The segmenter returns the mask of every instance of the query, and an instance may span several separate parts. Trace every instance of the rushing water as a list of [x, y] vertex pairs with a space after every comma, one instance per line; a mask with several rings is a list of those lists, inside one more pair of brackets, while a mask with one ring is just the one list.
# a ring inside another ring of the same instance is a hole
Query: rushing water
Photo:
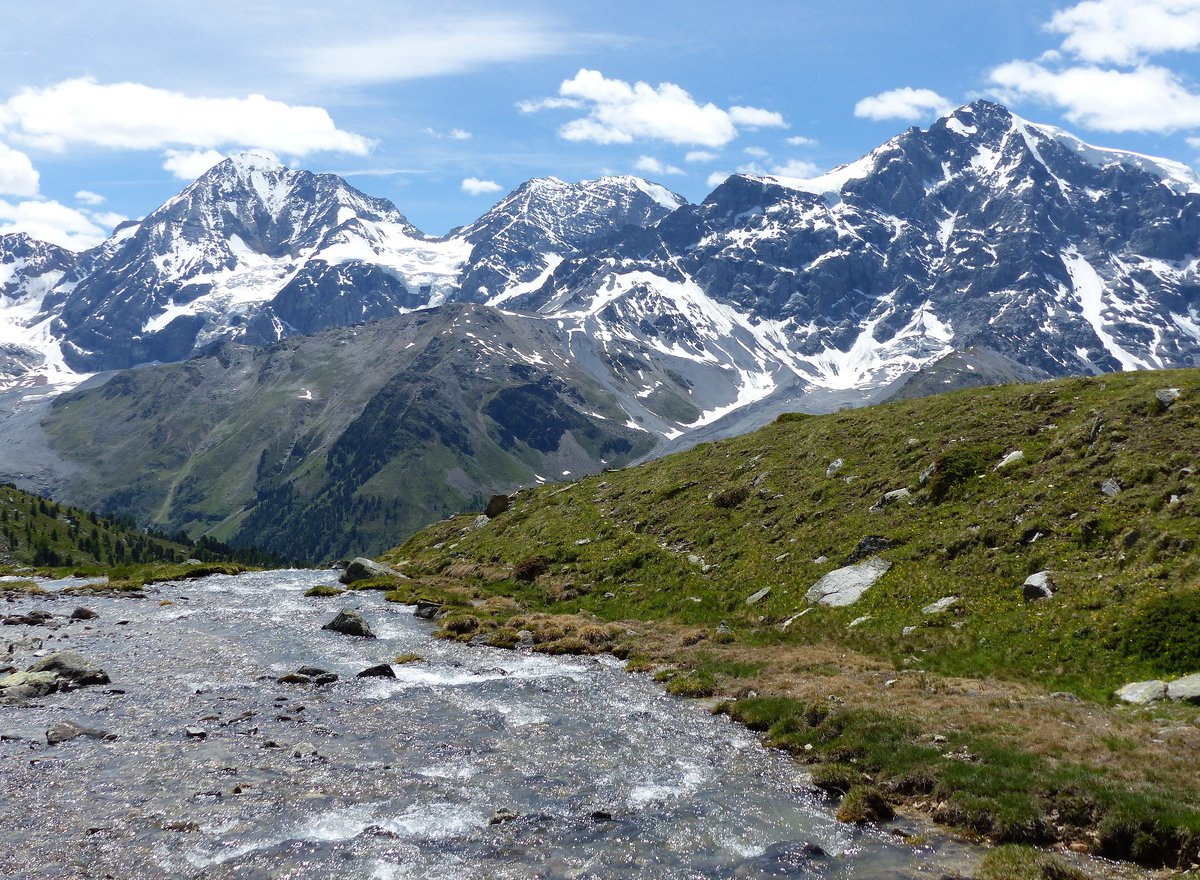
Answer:
[[[0, 876], [8, 878], [581, 878], [939, 878], [972, 856], [951, 842], [915, 848], [884, 831], [861, 831], [834, 822], [830, 805], [809, 789], [795, 763], [762, 747], [754, 735], [690, 702], [669, 697], [647, 677], [626, 674], [613, 659], [556, 658], [441, 642], [407, 609], [367, 592], [326, 599], [303, 598], [305, 588], [332, 580], [329, 573], [288, 570], [163, 585], [148, 599], [87, 597], [100, 619], [59, 627], [4, 627], [22, 666], [45, 651], [74, 648], [107, 670], [114, 684], [46, 697], [27, 707], [1, 707]], [[380, 637], [376, 641], [347, 637], [320, 629], [341, 607], [359, 608]], [[324, 687], [276, 684], [275, 678], [306, 663], [336, 672], [342, 680]], [[51, 748], [44, 731], [62, 719], [110, 732], [117, 739], [78, 738]], [[355, 679], [355, 672], [407, 652], [422, 654], [427, 662], [396, 666], [397, 679]], [[79, 600], [30, 597], [6, 605], [10, 613], [42, 608], [66, 616]], [[498, 809], [517, 817], [491, 824]]]

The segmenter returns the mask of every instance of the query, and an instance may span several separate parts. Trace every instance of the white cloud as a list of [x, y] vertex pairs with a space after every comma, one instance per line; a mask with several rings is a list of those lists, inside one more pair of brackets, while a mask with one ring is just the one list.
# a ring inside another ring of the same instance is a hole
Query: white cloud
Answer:
[[496, 193], [501, 191], [502, 187], [499, 183], [489, 180], [484, 180], [474, 177], [470, 177], [463, 180], [461, 186], [462, 190], [471, 195], [478, 195]]
[[351, 84], [380, 83], [463, 73], [493, 64], [526, 60], [568, 52], [579, 41], [577, 37], [556, 31], [547, 24], [534, 19], [477, 12], [473, 14], [419, 15], [401, 13], [403, 24], [397, 33], [361, 40], [310, 48], [294, 53], [294, 66], [302, 74], [324, 82]]
[[794, 178], [807, 179], [818, 176], [822, 173], [822, 169], [810, 161], [798, 159], [792, 159], [787, 162], [772, 169], [772, 173], [777, 176]]
[[226, 158], [224, 154], [215, 149], [190, 151], [180, 150], [167, 150], [162, 167], [173, 174], [178, 179], [192, 181]]
[[20, 196], [32, 196], [37, 194], [39, 187], [39, 175], [27, 155], [0, 142], [0, 194]]
[[312, 106], [289, 105], [255, 93], [244, 98], [216, 98], [196, 97], [131, 82], [102, 84], [88, 77], [63, 81], [47, 88], [26, 88], [0, 106], [0, 127], [15, 141], [54, 151], [62, 151], [72, 144], [87, 144], [110, 148], [143, 149], [189, 147], [199, 150], [228, 146], [253, 146], [297, 156], [326, 151], [364, 155], [372, 143], [362, 136], [338, 128], [324, 108]]
[[1046, 26], [1047, 30], [1065, 35], [1061, 48], [1086, 62], [1134, 65], [1150, 55], [1170, 51], [1186, 51], [1200, 48], [1200, 0], [1086, 0], [1055, 14]]
[[685, 162], [692, 163], [701, 163], [710, 162], [718, 158], [718, 154], [709, 151], [699, 150], [687, 152], [684, 158]]
[[[83, 250], [97, 245], [107, 237], [113, 224], [99, 225], [94, 218], [87, 213], [51, 200], [33, 200], [10, 202], [0, 199], [0, 234], [15, 232], [24, 232], [37, 239], [49, 242], [74, 250]], [[121, 216], [105, 214], [96, 216], [102, 220]]]
[[743, 149], [745, 154], [759, 158], [765, 158], [769, 156], [769, 152], [765, 149], [757, 146], [749, 146]]
[[818, 146], [819, 141], [813, 138], [797, 135], [786, 139], [786, 143], [792, 146], [801, 147]]
[[706, 180], [706, 184], [710, 187], [717, 187], [727, 179], [730, 175], [728, 172], [716, 171], [709, 175]]
[[525, 102], [518, 106], [524, 113], [544, 109], [585, 109], [588, 115], [569, 121], [560, 128], [560, 135], [567, 140], [590, 141], [603, 144], [624, 143], [645, 139], [707, 147], [723, 146], [738, 135], [738, 124], [750, 127], [783, 124], [782, 116], [774, 112], [750, 107], [738, 107], [725, 110], [712, 103], [700, 104], [684, 89], [672, 83], [661, 83], [656, 87], [643, 82], [632, 83], [605, 77], [598, 71], [581, 68], [573, 78], [563, 81], [559, 89], [559, 99]]
[[994, 69], [990, 75], [992, 82], [1004, 92], [1006, 100], [1030, 99], [1059, 106], [1068, 121], [1094, 129], [1113, 132], [1170, 132], [1200, 126], [1200, 95], [1191, 92], [1179, 76], [1166, 68], [1146, 64], [1129, 71], [1101, 68], [1093, 65], [1070, 67], [1054, 70], [1035, 62], [1013, 61]]
[[654, 157], [646, 155], [641, 155], [635, 163], [635, 169], [644, 173], [655, 174], [680, 175], [685, 173], [682, 169], [676, 166], [662, 163], [661, 161]]
[[1194, 149], [1200, 149], [1200, 137], [1189, 137], [1187, 140], [1188, 145]]
[[519, 101], [516, 106], [522, 114], [529, 114], [548, 109], [581, 109], [585, 106], [585, 102], [581, 100], [556, 97], [548, 97], [543, 99]]
[[426, 127], [423, 131], [432, 137], [439, 139], [447, 138], [453, 140], [467, 140], [473, 137], [472, 132], [459, 128], [454, 128], [447, 132], [441, 132], [430, 127]]
[[729, 110], [729, 116], [734, 123], [749, 128], [776, 127], [785, 128], [786, 124], [781, 114], [763, 109], [744, 106], [732, 106]]
[[75, 193], [74, 198], [78, 201], [86, 205], [95, 206], [102, 204], [106, 201], [106, 197], [100, 194], [87, 190], [80, 190]]
[[941, 115], [953, 109], [952, 102], [930, 89], [915, 89], [911, 87], [903, 87], [883, 92], [877, 95], [865, 98], [856, 103], [854, 113], [856, 117], [877, 120], [898, 119], [908, 121], [915, 121], [937, 115]]

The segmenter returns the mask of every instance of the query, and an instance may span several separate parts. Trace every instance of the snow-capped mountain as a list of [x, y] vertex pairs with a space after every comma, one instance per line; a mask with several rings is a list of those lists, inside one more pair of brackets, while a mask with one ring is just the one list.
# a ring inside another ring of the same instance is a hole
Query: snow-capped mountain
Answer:
[[[269, 157], [249, 154], [222, 162], [142, 221], [125, 225], [100, 247], [78, 256], [46, 248], [40, 262], [7, 256], [0, 320], [9, 357], [0, 385], [183, 358], [222, 338], [257, 344], [458, 301], [533, 313], [550, 321], [566, 357], [583, 366], [622, 402], [630, 424], [664, 438], [748, 427], [781, 406], [826, 409], [891, 393], [896, 382], [954, 352], [974, 349], [971, 370], [998, 363], [1036, 375], [1189, 365], [1200, 355], [1200, 181], [1182, 164], [1089, 145], [1058, 129], [1027, 122], [982, 100], [951, 113], [925, 130], [911, 128], [855, 162], [811, 180], [734, 175], [696, 206], [655, 184], [627, 176], [572, 183], [544, 177], [526, 182], [475, 222], [436, 239], [419, 232], [390, 202], [365, 195], [335, 176], [288, 170]], [[7, 237], [5, 253], [41, 247]]]
[[[785, 395], [869, 394], [950, 353], [973, 345], [1047, 374], [1192, 365], [1200, 355], [1200, 182], [1186, 165], [1090, 146], [1060, 129], [1028, 123], [992, 102], [980, 101], [957, 110], [926, 130], [910, 129], [854, 163], [812, 180], [733, 175], [700, 204], [682, 207], [651, 228], [626, 235], [612, 247], [565, 262], [538, 288], [507, 303], [564, 322], [577, 355], [585, 348], [642, 384], [638, 396], [663, 402], [657, 413], [687, 431], [758, 401]], [[703, 394], [692, 372], [709, 365]]]
[[50, 318], [41, 312], [46, 295], [77, 265], [77, 255], [60, 247], [33, 239], [22, 233], [0, 236], [0, 386], [35, 377], [42, 383], [55, 379], [64, 370], [50, 331]]
[[549, 179], [529, 181], [474, 224], [437, 239], [420, 232], [388, 201], [364, 195], [337, 176], [290, 170], [268, 155], [246, 153], [220, 163], [140, 222], [125, 224], [104, 244], [65, 263], [57, 276], [21, 276], [12, 283], [13, 293], [0, 311], [12, 327], [12, 344], [55, 350], [46, 357], [80, 373], [124, 368], [147, 362], [180, 360], [223, 337], [261, 344], [292, 335], [383, 318], [456, 299], [504, 299], [510, 287], [537, 279], [547, 268], [627, 224], [646, 224], [662, 218], [684, 201], [661, 187], [633, 178], [607, 178], [575, 184]]

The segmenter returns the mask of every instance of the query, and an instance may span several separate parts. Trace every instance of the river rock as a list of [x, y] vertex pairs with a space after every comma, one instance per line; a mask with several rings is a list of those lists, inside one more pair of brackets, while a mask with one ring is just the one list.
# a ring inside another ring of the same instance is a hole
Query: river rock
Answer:
[[110, 683], [110, 679], [106, 672], [88, 661], [75, 651], [61, 651], [45, 657], [28, 667], [28, 672], [53, 672], [59, 679], [59, 687], [63, 690]]
[[1170, 682], [1167, 686], [1166, 696], [1173, 701], [1200, 704], [1200, 674], [1193, 674]]
[[185, 737], [192, 739], [203, 739], [207, 737], [207, 731], [202, 728], [194, 726], [187, 726], [184, 731]]
[[390, 664], [382, 663], [366, 668], [356, 674], [356, 678], [364, 678], [375, 677], [396, 679], [396, 675], [394, 670]]
[[105, 731], [85, 727], [68, 720], [63, 720], [56, 723], [46, 730], [45, 734], [48, 745], [56, 745], [80, 737], [87, 737], [101, 739], [116, 738]]
[[510, 496], [505, 494], [496, 494], [491, 496], [488, 503], [483, 512], [489, 519], [497, 517], [509, 509], [511, 502]]
[[277, 683], [288, 684], [308, 684], [312, 681], [311, 677], [298, 672], [290, 672], [276, 679]]
[[1122, 701], [1137, 705], [1144, 705], [1159, 701], [1166, 697], [1168, 686], [1166, 682], [1158, 680], [1145, 681], [1128, 683], [1117, 690], [1114, 694]]
[[761, 601], [769, 595], [771, 591], [771, 587], [764, 587], [751, 595], [745, 599], [745, 604], [751, 606], [756, 604]]
[[76, 607], [70, 615], [71, 620], [91, 620], [99, 617], [98, 613], [91, 609], [84, 607]]
[[375, 639], [376, 635], [359, 612], [353, 610], [343, 609], [328, 623], [321, 628], [346, 635]]
[[59, 677], [54, 672], [18, 672], [0, 680], [0, 696], [13, 699], [32, 699], [48, 695], [58, 690], [60, 685]]
[[1023, 588], [1024, 598], [1026, 602], [1054, 597], [1055, 588], [1050, 571], [1044, 570], [1031, 575], [1024, 581]]
[[307, 742], [303, 742], [293, 746], [292, 753], [292, 758], [303, 759], [312, 758], [316, 757], [318, 753], [317, 748], [312, 744]]
[[390, 567], [371, 559], [363, 557], [358, 557], [351, 560], [346, 566], [345, 570], [339, 578], [340, 583], [351, 584], [356, 581], [366, 579], [384, 577], [391, 577], [401, 579], [405, 577]]
[[489, 820], [489, 825], [495, 825], [513, 821], [519, 818], [518, 814], [506, 808], [500, 808], [494, 812], [492, 816]]
[[417, 600], [413, 616], [420, 619], [430, 620], [434, 620], [442, 610], [443, 606], [439, 603], [426, 600]]
[[810, 604], [818, 604], [834, 607], [844, 607], [857, 601], [891, 568], [891, 563], [879, 556], [873, 556], [860, 563], [840, 568], [828, 573], [815, 583], [807, 592], [805, 598]]

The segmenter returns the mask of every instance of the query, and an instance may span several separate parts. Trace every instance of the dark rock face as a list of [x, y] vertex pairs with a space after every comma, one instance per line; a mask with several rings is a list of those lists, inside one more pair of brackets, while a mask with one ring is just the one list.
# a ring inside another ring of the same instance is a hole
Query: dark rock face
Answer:
[[369, 638], [374, 639], [376, 635], [359, 612], [352, 610], [341, 610], [329, 623], [321, 628], [350, 636]]

